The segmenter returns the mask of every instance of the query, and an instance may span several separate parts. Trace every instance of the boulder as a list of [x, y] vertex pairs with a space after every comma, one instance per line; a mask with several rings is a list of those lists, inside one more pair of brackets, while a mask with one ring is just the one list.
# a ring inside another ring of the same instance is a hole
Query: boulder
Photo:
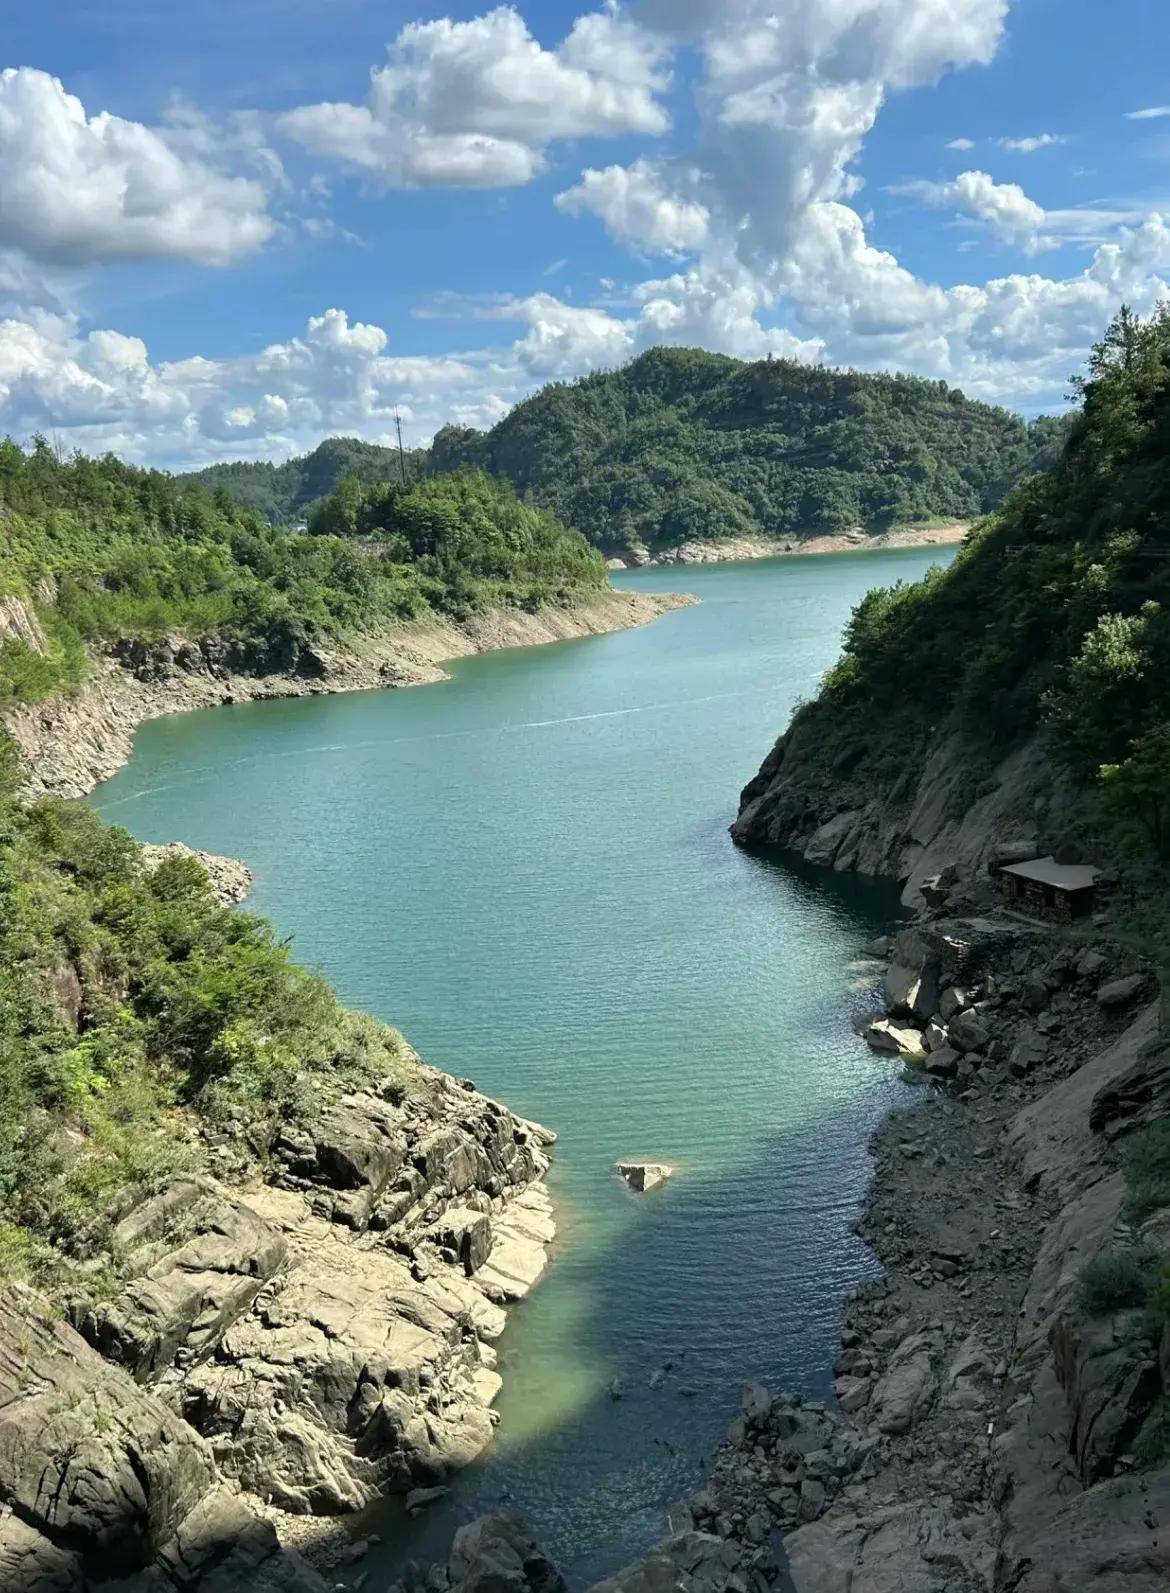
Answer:
[[928, 961], [918, 966], [907, 966], [896, 962], [890, 965], [885, 978], [884, 990], [887, 1012], [892, 1016], [911, 1017], [925, 1024], [939, 1009], [938, 963]]
[[990, 1029], [982, 1017], [970, 1008], [957, 1014], [948, 1024], [948, 1039], [951, 1046], [962, 1053], [981, 1051], [985, 1048], [990, 1038]]
[[865, 1038], [872, 1050], [897, 1055], [908, 1061], [919, 1063], [925, 1060], [926, 1054], [922, 1035], [919, 1030], [896, 1024], [891, 1019], [879, 1019], [869, 1024], [865, 1031]]
[[1097, 992], [1097, 1003], [1107, 1011], [1119, 1010], [1129, 1005], [1142, 995], [1148, 984], [1147, 976], [1143, 973], [1136, 973], [1101, 984]]
[[905, 1338], [893, 1353], [886, 1371], [876, 1384], [871, 1403], [872, 1416], [879, 1431], [893, 1435], [905, 1433], [917, 1422], [929, 1407], [934, 1393], [936, 1381], [932, 1361], [932, 1341], [928, 1334], [916, 1333]]
[[957, 985], [951, 985], [941, 993], [939, 1001], [939, 1014], [944, 1024], [949, 1022], [970, 1005], [969, 997], [965, 989]]
[[952, 1078], [956, 1075], [961, 1058], [960, 1053], [950, 1046], [944, 1045], [929, 1052], [923, 1060], [922, 1065], [925, 1071], [932, 1076], [943, 1078]]
[[455, 1534], [448, 1569], [450, 1593], [560, 1593], [565, 1584], [562, 1576], [520, 1521], [508, 1515], [490, 1515], [469, 1523]]
[[666, 1164], [642, 1161], [621, 1161], [614, 1164], [614, 1170], [623, 1180], [631, 1190], [637, 1193], [644, 1193], [664, 1183], [673, 1176], [674, 1168]]

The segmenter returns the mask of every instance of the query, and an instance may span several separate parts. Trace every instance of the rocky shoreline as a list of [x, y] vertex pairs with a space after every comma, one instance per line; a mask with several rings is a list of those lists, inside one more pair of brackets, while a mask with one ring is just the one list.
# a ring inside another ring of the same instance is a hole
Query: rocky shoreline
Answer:
[[800, 556], [956, 544], [961, 542], [970, 528], [970, 522], [953, 522], [930, 526], [911, 526], [883, 532], [868, 533], [860, 529], [808, 538], [737, 538], [692, 540], [636, 558], [611, 557], [606, 564], [612, 570], [642, 567], [732, 562], [789, 556]]
[[394, 1075], [265, 1130], [241, 1117], [224, 1132], [202, 1131], [210, 1171], [182, 1177], [123, 1212], [105, 1253], [78, 1262], [52, 1300], [16, 1285], [0, 1299], [0, 1589], [5, 1593], [65, 1593], [65, 1589], [146, 1593], [189, 1587], [215, 1592], [321, 1593], [326, 1585], [287, 1544], [318, 1544], [377, 1494], [435, 1486], [481, 1453], [491, 1439], [499, 1381], [492, 1344], [505, 1325], [505, 1307], [527, 1294], [542, 1274], [555, 1228], [543, 1180], [554, 1135], [423, 1063], [403, 1044]]
[[6, 713], [3, 723], [24, 756], [30, 795], [83, 796], [129, 761], [137, 726], [161, 715], [250, 700], [427, 684], [447, 679], [443, 663], [477, 653], [609, 633], [647, 623], [664, 613], [696, 602], [690, 595], [625, 592], [610, 588], [565, 608], [546, 607], [532, 613], [517, 609], [495, 610], [460, 622], [436, 620], [409, 623], [335, 647], [303, 648], [273, 668], [272, 661], [238, 659], [214, 639], [195, 644], [176, 634], [153, 646], [132, 641], [93, 661], [91, 674], [76, 692]]
[[[1170, 1464], [1143, 1471], [1134, 1463], [1133, 1442], [1157, 1401], [1170, 1393], [1170, 1328], [1151, 1343], [1138, 1305], [1086, 1308], [1081, 1281], [1086, 1268], [1118, 1255], [1170, 1253], [1170, 1209], [1134, 1225], [1126, 1222], [1119, 1145], [1170, 1103], [1170, 1050], [1162, 1037], [1157, 989], [1139, 960], [1101, 948], [1088, 936], [1014, 918], [991, 907], [987, 878], [954, 879], [909, 926], [871, 950], [874, 981], [888, 1023], [902, 1032], [922, 1098], [889, 1118], [873, 1139], [874, 1176], [857, 1226], [885, 1270], [846, 1301], [833, 1408], [744, 1384], [740, 1414], [715, 1455], [708, 1483], [673, 1520], [676, 1533], [592, 1593], [766, 1593], [778, 1585], [792, 1593], [1150, 1593], [1170, 1585]], [[407, 1574], [402, 1593], [470, 1586], [463, 1566]], [[479, 1523], [476, 1543], [520, 1528]], [[538, 1588], [518, 1574], [510, 1586]]]

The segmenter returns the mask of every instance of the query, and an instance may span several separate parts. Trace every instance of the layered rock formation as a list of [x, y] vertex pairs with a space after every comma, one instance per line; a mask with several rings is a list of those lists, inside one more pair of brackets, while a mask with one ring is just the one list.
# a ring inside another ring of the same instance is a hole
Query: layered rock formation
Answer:
[[259, 1127], [241, 1120], [212, 1147], [223, 1175], [182, 1178], [125, 1213], [105, 1253], [78, 1261], [60, 1285], [68, 1321], [45, 1300], [17, 1285], [0, 1297], [0, 1589], [4, 1593], [109, 1586], [135, 1593], [256, 1588], [302, 1593], [324, 1586], [298, 1558], [282, 1549], [268, 1516], [334, 1516], [357, 1509], [380, 1492], [436, 1483], [477, 1456], [490, 1440], [498, 1378], [491, 1343], [504, 1328], [504, 1305], [524, 1295], [542, 1272], [554, 1225], [541, 1181], [552, 1135], [414, 1059], [408, 1077], [342, 1097], [302, 1120]]
[[[25, 757], [31, 794], [85, 795], [129, 760], [135, 731], [142, 722], [168, 713], [262, 698], [421, 684], [446, 679], [442, 664], [454, 658], [502, 648], [525, 646], [615, 631], [644, 623], [695, 600], [683, 594], [648, 594], [607, 589], [568, 608], [546, 607], [531, 613], [517, 609], [497, 610], [461, 621], [414, 622], [337, 647], [296, 647], [279, 656], [241, 654], [214, 638], [195, 643], [177, 634], [151, 645], [129, 640], [94, 662], [89, 677], [75, 693], [7, 713], [4, 724]], [[17, 605], [34, 626], [36, 615]]]

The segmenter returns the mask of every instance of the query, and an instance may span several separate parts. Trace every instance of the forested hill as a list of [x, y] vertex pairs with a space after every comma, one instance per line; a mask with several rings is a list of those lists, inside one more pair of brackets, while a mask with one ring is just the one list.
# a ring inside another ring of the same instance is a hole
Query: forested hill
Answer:
[[431, 457], [434, 469], [472, 463], [509, 480], [602, 546], [618, 552], [675, 545], [693, 538], [812, 536], [859, 525], [870, 530], [931, 518], [972, 519], [998, 504], [1019, 478], [1043, 462], [1063, 424], [1048, 418], [1031, 426], [1004, 410], [970, 400], [947, 384], [905, 376], [863, 374], [776, 360], [747, 363], [693, 349], [656, 348], [621, 369], [545, 388], [516, 407], [487, 434], [445, 427], [435, 437]]
[[[837, 532], [858, 525], [873, 531], [928, 518], [970, 519], [997, 505], [1020, 477], [1052, 462], [1067, 430], [1066, 418], [1042, 417], [1029, 425], [1005, 410], [969, 400], [946, 384], [902, 376], [872, 375], [770, 360], [750, 364], [694, 349], [657, 348], [618, 370], [548, 386], [517, 406], [488, 433], [453, 427], [441, 428], [430, 450], [407, 450], [404, 469], [411, 480], [459, 467], [480, 467], [533, 497], [609, 552], [668, 547], [693, 538], [790, 538]], [[396, 450], [348, 438], [332, 438], [305, 456], [281, 464], [240, 462], [213, 466], [182, 479], [228, 493], [275, 524], [307, 520], [313, 505], [349, 476], [364, 486], [396, 481], [404, 467]]]
[[828, 861], [903, 875], [916, 865], [906, 840], [928, 841], [928, 824], [966, 824], [969, 842], [995, 841], [996, 818], [1039, 831], [1048, 845], [1074, 840], [1128, 873], [1128, 910], [1142, 908], [1144, 945], [1153, 943], [1170, 973], [1170, 469], [1170, 308], [1143, 324], [1124, 311], [1092, 353], [1082, 409], [1055, 466], [1021, 485], [967, 543], [948, 569], [935, 568], [921, 583], [870, 592], [853, 614], [841, 659], [825, 679], [818, 699], [802, 707], [745, 795], [735, 832], [740, 839], [806, 848], [824, 821], [846, 816], [814, 849], [835, 848]]
[[430, 473], [425, 450], [406, 450], [404, 461], [395, 449], [349, 437], [328, 438], [309, 453], [278, 464], [267, 461], [242, 461], [219, 464], [179, 477], [185, 483], [199, 485], [212, 492], [225, 489], [240, 507], [257, 510], [273, 524], [303, 521], [314, 502], [330, 493], [341, 479], [351, 477], [365, 485], [397, 479], [404, 466], [413, 478]]

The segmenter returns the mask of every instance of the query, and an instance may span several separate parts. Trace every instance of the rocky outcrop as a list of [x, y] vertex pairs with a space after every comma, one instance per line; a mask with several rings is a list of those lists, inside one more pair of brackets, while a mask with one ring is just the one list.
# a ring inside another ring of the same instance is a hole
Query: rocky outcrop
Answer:
[[443, 664], [454, 658], [486, 651], [606, 633], [645, 623], [667, 611], [694, 602], [688, 595], [636, 593], [607, 588], [564, 608], [495, 610], [463, 621], [413, 622], [339, 646], [296, 646], [283, 650], [239, 651], [212, 637], [198, 642], [174, 634], [151, 646], [132, 640], [93, 662], [88, 678], [73, 694], [8, 712], [3, 723], [25, 756], [29, 794], [85, 795], [129, 760], [136, 728], [146, 720], [171, 713], [262, 698], [421, 684], [446, 679]]
[[387, 1593], [563, 1593], [564, 1579], [533, 1538], [526, 1526], [512, 1515], [488, 1515], [463, 1526], [455, 1536], [448, 1561], [432, 1566], [409, 1565], [400, 1581], [394, 1584]]
[[1029, 741], [1008, 755], [981, 780], [973, 800], [970, 752], [956, 735], [944, 733], [923, 755], [915, 748], [900, 777], [875, 779], [860, 745], [825, 763], [816, 715], [795, 720], [742, 793], [732, 835], [741, 845], [782, 848], [840, 872], [852, 871], [899, 880], [908, 906], [921, 905], [923, 884], [950, 866], [972, 881], [989, 861], [1005, 852], [1033, 856], [1052, 847], [1043, 837], [1066, 834], [1073, 805], [1071, 794], [1055, 773], [1038, 741]]
[[542, 1181], [552, 1136], [474, 1090], [413, 1060], [407, 1073], [319, 1106], [302, 1120], [237, 1123], [214, 1139], [224, 1175], [184, 1177], [123, 1213], [106, 1248], [78, 1260], [73, 1283], [64, 1285], [68, 1324], [19, 1287], [0, 1295], [0, 1404], [0, 1498], [12, 1511], [0, 1524], [0, 1593], [81, 1586], [97, 1575], [143, 1573], [142, 1591], [260, 1587], [306, 1593], [323, 1585], [293, 1556], [283, 1556], [269, 1516], [333, 1516], [358, 1509], [381, 1491], [435, 1484], [479, 1455], [491, 1438], [499, 1379], [491, 1343], [504, 1328], [506, 1303], [524, 1297], [542, 1272], [554, 1225]]
[[282, 1549], [273, 1528], [220, 1486], [212, 1450], [164, 1401], [104, 1359], [40, 1297], [17, 1284], [0, 1293], [0, 1588], [5, 1593], [96, 1593], [115, 1584], [122, 1593], [160, 1593], [197, 1586], [211, 1593], [242, 1593], [259, 1588], [270, 1593], [324, 1593], [324, 1583], [293, 1552]]
[[162, 844], [144, 844], [141, 848], [144, 866], [151, 873], [162, 863], [173, 858], [190, 858], [196, 860], [205, 870], [212, 890], [223, 906], [237, 905], [248, 897], [253, 883], [253, 875], [247, 865], [241, 861], [190, 847], [180, 841]]

